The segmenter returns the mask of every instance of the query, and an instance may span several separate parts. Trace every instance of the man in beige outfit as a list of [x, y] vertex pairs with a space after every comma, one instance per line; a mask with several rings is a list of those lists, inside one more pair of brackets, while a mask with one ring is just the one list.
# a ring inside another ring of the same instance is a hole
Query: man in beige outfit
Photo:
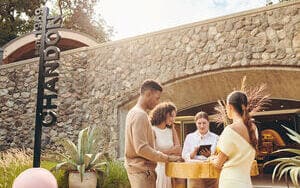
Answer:
[[131, 188], [155, 188], [156, 182], [156, 174], [155, 172], [156, 162], [166, 162], [177, 161], [181, 160], [181, 157], [171, 155], [169, 156], [161, 152], [154, 149], [154, 138], [150, 122], [146, 111], [154, 108], [158, 104], [162, 90], [162, 88], [160, 84], [152, 80], [145, 80], [140, 89], [140, 95], [137, 104], [128, 112], [126, 120], [125, 141], [125, 166], [131, 186]]

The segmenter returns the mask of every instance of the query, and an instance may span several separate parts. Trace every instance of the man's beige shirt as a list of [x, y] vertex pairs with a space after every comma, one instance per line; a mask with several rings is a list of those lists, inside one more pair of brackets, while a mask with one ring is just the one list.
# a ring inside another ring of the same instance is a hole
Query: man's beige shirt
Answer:
[[128, 173], [134, 173], [141, 172], [149, 170], [154, 171], [156, 166], [156, 162], [168, 162], [168, 156], [154, 149], [154, 144], [155, 142], [150, 122], [147, 113], [142, 109], [136, 106], [129, 111], [126, 119], [125, 140], [125, 167]]

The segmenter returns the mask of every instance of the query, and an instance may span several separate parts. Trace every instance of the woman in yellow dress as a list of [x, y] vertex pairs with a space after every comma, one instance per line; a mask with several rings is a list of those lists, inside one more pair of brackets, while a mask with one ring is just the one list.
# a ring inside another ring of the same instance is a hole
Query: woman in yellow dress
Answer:
[[258, 142], [257, 128], [249, 114], [248, 102], [246, 94], [242, 92], [238, 91], [234, 91], [228, 95], [227, 100], [227, 104], [226, 109], [228, 117], [233, 120], [233, 123], [227, 126], [226, 126], [219, 139], [218, 146], [219, 153], [213, 161], [213, 163], [216, 167], [221, 169], [221, 172], [219, 182], [219, 188], [252, 188], [251, 178], [250, 176], [251, 166], [256, 154], [256, 150]]

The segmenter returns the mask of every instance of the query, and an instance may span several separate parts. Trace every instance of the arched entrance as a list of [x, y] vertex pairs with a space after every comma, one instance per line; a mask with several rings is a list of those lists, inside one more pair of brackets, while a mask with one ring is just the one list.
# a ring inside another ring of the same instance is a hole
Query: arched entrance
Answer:
[[[183, 142], [187, 134], [197, 129], [193, 120], [193, 116], [200, 111], [206, 111], [212, 119], [210, 127], [212, 131], [218, 134], [222, 133], [223, 127], [218, 125], [212, 120], [215, 113], [214, 107], [216, 106], [218, 99], [225, 99], [228, 93], [235, 89], [239, 89], [243, 76], [247, 76], [247, 80], [246, 84], [249, 86], [257, 86], [263, 83], [267, 83], [267, 92], [271, 94], [271, 106], [263, 112], [255, 113], [254, 117], [258, 126], [260, 135], [260, 146], [257, 160], [260, 162], [260, 167], [265, 162], [275, 157], [271, 153], [278, 149], [288, 147], [295, 147], [291, 139], [286, 134], [286, 130], [280, 125], [284, 125], [299, 132], [300, 130], [300, 78], [299, 69], [295, 68], [282, 68], [270, 67], [266, 68], [260, 67], [255, 68], [235, 69], [230, 69], [202, 74], [176, 81], [165, 85], [163, 100], [169, 100], [174, 102], [178, 106], [177, 121], [177, 130], [181, 140]], [[272, 172], [272, 170], [265, 169], [264, 172]]]
[[[247, 67], [245, 68], [238, 68], [213, 71], [175, 80], [164, 83], [164, 90], [161, 101], [173, 101], [178, 108], [178, 116], [191, 116], [195, 115], [196, 111], [205, 110], [212, 116], [214, 112], [212, 110], [215, 104], [218, 99], [225, 99], [228, 93], [232, 91], [234, 88], [239, 89], [243, 76], [247, 76], [247, 86], [255, 86], [263, 83], [267, 83], [267, 91], [271, 94], [271, 98], [274, 99], [271, 109], [274, 113], [274, 110], [279, 110], [300, 109], [300, 68], [288, 67]], [[118, 117], [120, 128], [119, 137], [120, 141], [119, 152], [119, 156], [123, 156], [124, 150], [124, 132], [126, 115], [128, 111], [136, 102], [137, 98], [135, 98], [118, 108]], [[282, 113], [282, 117], [287, 117], [288, 112], [281, 111], [272, 115], [274, 115]], [[193, 123], [190, 118], [185, 119], [190, 119], [185, 123]]]
[[[3, 52], [4, 50], [3, 59], [3, 64], [6, 64], [27, 59], [30, 59], [38, 56], [35, 52], [35, 42], [36, 40], [34, 32], [32, 32], [14, 39], [3, 46]], [[88, 35], [77, 31], [74, 31], [69, 29], [65, 29], [59, 28], [58, 31], [61, 37], [61, 39], [57, 44], [60, 50], [60, 51], [64, 51], [87, 46], [89, 47], [92, 46], [95, 46], [99, 44], [95, 39]]]

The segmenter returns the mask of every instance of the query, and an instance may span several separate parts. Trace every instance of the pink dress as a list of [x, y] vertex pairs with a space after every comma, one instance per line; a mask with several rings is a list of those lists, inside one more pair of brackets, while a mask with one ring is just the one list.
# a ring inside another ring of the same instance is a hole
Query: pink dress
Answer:
[[[154, 132], [155, 136], [155, 148], [159, 150], [160, 149], [169, 149], [173, 146], [174, 146], [173, 140], [172, 129], [169, 128], [161, 129], [154, 126], [152, 128]], [[158, 162], [155, 170], [157, 174], [156, 187], [159, 188], [172, 188], [171, 179], [171, 178], [166, 176], [165, 171], [165, 163], [159, 162]]]

